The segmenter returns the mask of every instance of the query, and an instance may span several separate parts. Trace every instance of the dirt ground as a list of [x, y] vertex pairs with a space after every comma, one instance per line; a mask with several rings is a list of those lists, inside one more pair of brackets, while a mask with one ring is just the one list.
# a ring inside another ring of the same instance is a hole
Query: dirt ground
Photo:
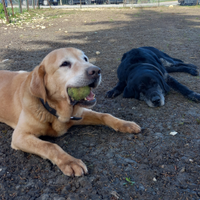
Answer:
[[[55, 166], [51, 162], [34, 155], [14, 150], [10, 146], [13, 129], [4, 124], [0, 124], [0, 199], [5, 200], [84, 200], [96, 200], [100, 199], [113, 200], [145, 199], [152, 200], [162, 199], [167, 200], [171, 199], [192, 200], [200, 199], [200, 105], [188, 100], [173, 90], [166, 97], [166, 102], [163, 107], [155, 108], [148, 107], [144, 102], [133, 99], [123, 99], [121, 95], [115, 99], [105, 99], [105, 93], [118, 83], [116, 71], [123, 53], [133, 48], [144, 46], [153, 46], [172, 56], [193, 64], [200, 67], [200, 7], [176, 7], [172, 8], [167, 7], [151, 8], [99, 9], [65, 10], [39, 11], [44, 15], [30, 25], [26, 23], [16, 26], [10, 26], [0, 23], [0, 62], [0, 68], [12, 70], [30, 70], [42, 61], [46, 54], [57, 48], [72, 46], [83, 50], [93, 63], [102, 69], [102, 83], [95, 91], [98, 102], [93, 110], [109, 113], [122, 119], [135, 121], [145, 129], [139, 135], [123, 134], [103, 126], [87, 126], [73, 127], [63, 136], [59, 138], [42, 138], [57, 144], [74, 157], [82, 159], [86, 164], [89, 170], [89, 174], [83, 177], [67, 177]], [[199, 78], [183, 73], [175, 73], [171, 75], [193, 90], [200, 93]], [[178, 132], [174, 137], [169, 133], [173, 131]], [[54, 18], [47, 17], [55, 14], [60, 17]], [[96, 51], [101, 53], [97, 56]]]

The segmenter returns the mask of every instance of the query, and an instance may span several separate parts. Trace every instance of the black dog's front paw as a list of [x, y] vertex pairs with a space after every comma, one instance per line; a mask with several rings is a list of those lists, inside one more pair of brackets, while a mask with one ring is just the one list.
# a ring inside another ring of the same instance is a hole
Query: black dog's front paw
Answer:
[[193, 101], [196, 102], [200, 102], [200, 94], [196, 93], [197, 92], [192, 92], [192, 93], [188, 95], [188, 98]]
[[114, 98], [121, 94], [121, 92], [117, 90], [115, 88], [107, 92], [105, 97], [108, 98]]

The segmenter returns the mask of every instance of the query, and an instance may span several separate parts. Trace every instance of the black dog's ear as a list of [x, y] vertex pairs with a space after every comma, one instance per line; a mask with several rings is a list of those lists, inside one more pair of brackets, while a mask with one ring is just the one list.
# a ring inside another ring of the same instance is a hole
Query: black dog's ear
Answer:
[[124, 53], [122, 58], [121, 61], [122, 61], [126, 58], [127, 54], [128, 53]]
[[133, 88], [135, 87], [130, 87], [126, 86], [123, 93], [123, 98], [134, 98], [139, 99], [139, 93]]
[[159, 80], [161, 84], [162, 88], [165, 92], [166, 93], [168, 93], [170, 91], [170, 87], [166, 82], [163, 77], [159, 77]]

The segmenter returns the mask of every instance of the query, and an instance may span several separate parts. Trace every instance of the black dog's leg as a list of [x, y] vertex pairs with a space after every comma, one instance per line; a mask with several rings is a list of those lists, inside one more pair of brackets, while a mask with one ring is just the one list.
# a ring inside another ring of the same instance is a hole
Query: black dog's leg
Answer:
[[188, 73], [194, 76], [198, 76], [199, 74], [197, 68], [197, 66], [190, 64], [178, 63], [180, 64], [176, 64], [169, 67], [165, 66], [166, 69], [168, 73], [175, 72], [183, 72]]
[[177, 63], [173, 66], [177, 67], [175, 66], [184, 66], [195, 69], [198, 69], [198, 67], [192, 64], [178, 63], [180, 62]]
[[200, 102], [200, 94], [197, 93], [192, 91], [192, 90], [189, 89], [185, 86], [180, 83], [172, 77], [170, 76], [168, 76], [167, 79], [167, 83], [170, 87], [179, 92], [184, 96], [191, 100], [196, 102]]
[[170, 67], [165, 67], [168, 73], [177, 72], [183, 72], [188, 73], [194, 76], [198, 76], [199, 74], [197, 69], [187, 67], [183, 66], [174, 66]]
[[106, 97], [109, 98], [114, 98], [121, 94], [126, 86], [126, 83], [124, 82], [118, 82], [116, 86], [111, 90], [106, 93]]

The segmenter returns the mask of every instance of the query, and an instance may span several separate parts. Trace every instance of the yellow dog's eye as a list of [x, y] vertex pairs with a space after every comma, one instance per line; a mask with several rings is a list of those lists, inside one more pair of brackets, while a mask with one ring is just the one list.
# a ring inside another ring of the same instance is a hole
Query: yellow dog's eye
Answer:
[[84, 59], [87, 63], [88, 62], [88, 58], [86, 57], [84, 57]]
[[69, 67], [70, 68], [71, 67], [71, 63], [68, 61], [64, 61], [61, 65], [60, 67]]

